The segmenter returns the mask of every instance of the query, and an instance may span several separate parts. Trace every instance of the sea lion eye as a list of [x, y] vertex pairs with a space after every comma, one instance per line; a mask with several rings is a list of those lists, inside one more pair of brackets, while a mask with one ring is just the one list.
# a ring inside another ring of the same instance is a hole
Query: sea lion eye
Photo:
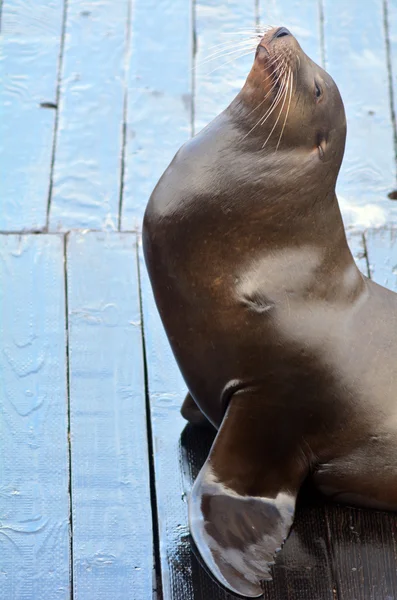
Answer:
[[315, 80], [315, 94], [317, 101], [322, 95], [322, 90], [318, 83]]

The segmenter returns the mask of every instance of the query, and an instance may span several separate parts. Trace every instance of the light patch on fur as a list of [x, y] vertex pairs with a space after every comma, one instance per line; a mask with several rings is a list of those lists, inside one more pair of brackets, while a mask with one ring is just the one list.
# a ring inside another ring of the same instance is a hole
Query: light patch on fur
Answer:
[[298, 248], [294, 247], [281, 250], [264, 256], [248, 264], [243, 264], [236, 288], [237, 297], [246, 303], [250, 298], [253, 303], [257, 297], [262, 298], [264, 306], [272, 306], [279, 296], [285, 293], [286, 281], [288, 284], [288, 288], [293, 290], [297, 294], [303, 292], [311, 286], [317, 270], [321, 266], [323, 258], [322, 251], [318, 248], [311, 245]]

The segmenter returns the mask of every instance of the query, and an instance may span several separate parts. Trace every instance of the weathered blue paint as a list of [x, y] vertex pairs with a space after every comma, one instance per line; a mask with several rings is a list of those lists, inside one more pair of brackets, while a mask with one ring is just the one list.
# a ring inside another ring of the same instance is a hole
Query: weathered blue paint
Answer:
[[389, 41], [390, 59], [390, 75], [392, 87], [392, 104], [394, 113], [393, 118], [394, 116], [394, 128], [396, 148], [396, 162], [397, 160], [397, 0], [385, 0], [387, 9], [386, 11], [388, 36]]
[[67, 414], [65, 308], [63, 262], [63, 240], [57, 236], [37, 236], [2, 235], [0, 239], [0, 441], [0, 600], [70, 600], [69, 550], [69, 522]]
[[180, 408], [186, 392], [186, 386], [176, 364], [155, 305], [149, 280], [141, 251], [140, 256], [144, 328], [152, 427], [160, 545], [161, 568], [164, 600], [180, 598], [194, 598], [190, 545], [188, 537], [189, 533], [187, 518], [187, 481], [182, 480], [180, 438], [186, 423], [180, 415]]
[[397, 231], [387, 228], [382, 228], [377, 230], [369, 230], [366, 234], [366, 240], [371, 278], [378, 283], [397, 292]]
[[40, 230], [45, 228], [51, 168], [57, 85], [57, 72], [62, 28], [63, 0], [36, 0], [32, 2], [17, 0], [4, 0], [2, 15], [2, 32], [0, 38], [0, 142], [1, 187], [0, 206], [0, 231]]
[[195, 81], [195, 107], [194, 111], [195, 119], [194, 126], [195, 132], [199, 131], [227, 107], [240, 90], [243, 85], [252, 65], [255, 49], [255, 39], [247, 49], [241, 42], [249, 41], [249, 37], [255, 33], [256, 16], [255, 9], [255, 0], [248, 0], [244, 2], [237, 0], [198, 0], [196, 4], [195, 27], [197, 48], [194, 73]]
[[259, 0], [260, 14], [261, 23], [265, 25], [282, 26], [288, 27], [298, 40], [303, 50], [318, 64], [322, 65], [321, 36], [320, 0], [284, 0], [281, 2], [270, 2], [267, 0]]
[[67, 230], [73, 228], [114, 229], [118, 228], [118, 220], [123, 130], [123, 114], [127, 28], [129, 24], [127, 20], [129, 0], [68, 0], [65, 43], [60, 101], [59, 127], [55, 157], [53, 190], [50, 214], [50, 230]]
[[383, 0], [373, 0], [364, 4], [359, 0], [324, 0], [325, 12], [325, 32], [326, 66], [338, 85], [344, 101], [347, 115], [348, 131], [346, 151], [337, 189], [346, 223], [352, 223], [363, 227], [376, 226], [397, 221], [397, 206], [388, 200], [388, 193], [395, 184], [395, 169], [393, 131], [390, 112], [389, 83], [386, 56], [383, 4]]
[[140, 230], [144, 209], [154, 186], [180, 146], [188, 139], [191, 133], [191, 112], [192, 44], [191, 5], [190, 0], [136, 0], [133, 4], [131, 45], [129, 55], [128, 99], [122, 220], [122, 230]]
[[134, 234], [89, 233], [69, 235], [67, 248], [70, 384], [71, 452], [72, 478], [74, 600], [125, 600], [129, 598], [152, 600], [152, 534], [146, 423], [145, 395], [137, 266], [136, 239]]

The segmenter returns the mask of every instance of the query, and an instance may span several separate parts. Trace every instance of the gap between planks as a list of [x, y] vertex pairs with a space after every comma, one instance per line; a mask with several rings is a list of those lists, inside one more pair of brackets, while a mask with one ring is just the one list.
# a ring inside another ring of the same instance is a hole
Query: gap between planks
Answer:
[[55, 163], [59, 120], [59, 109], [61, 89], [61, 82], [63, 62], [65, 41], [66, 25], [68, 13], [67, 9], [68, 7], [68, 0], [64, 0], [63, 6], [62, 25], [60, 45], [59, 54], [57, 74], [56, 101], [55, 116], [53, 135], [52, 153], [51, 157], [50, 176], [46, 214], [45, 232], [48, 232], [49, 228], [49, 224], [53, 184], [54, 167]]

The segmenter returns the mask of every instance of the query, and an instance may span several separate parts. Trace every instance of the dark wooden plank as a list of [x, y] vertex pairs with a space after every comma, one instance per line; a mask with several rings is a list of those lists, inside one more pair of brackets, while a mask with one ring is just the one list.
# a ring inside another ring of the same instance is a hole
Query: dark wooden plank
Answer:
[[361, 0], [324, 0], [324, 22], [326, 67], [338, 85], [346, 108], [348, 132], [345, 156], [338, 182], [337, 191], [346, 223], [364, 227], [376, 227], [397, 219], [397, 206], [388, 199], [388, 192], [394, 187], [396, 170], [394, 150], [393, 128], [390, 111], [389, 84], [385, 37], [383, 0], [372, 0], [364, 5]]
[[69, 334], [72, 486], [74, 600], [125, 600], [132, 597], [141, 600], [152, 600], [152, 534], [143, 360], [135, 236], [131, 234], [105, 233], [71, 234], [68, 240], [67, 253]]
[[68, 0], [66, 31], [61, 84], [58, 130], [53, 179], [53, 190], [50, 211], [50, 230], [68, 230], [72, 228], [114, 229], [118, 227], [119, 200], [121, 173], [121, 159], [123, 140], [123, 112], [125, 88], [125, 67], [129, 0]]
[[391, 513], [363, 510], [346, 507], [341, 507], [328, 506], [327, 511], [327, 518], [329, 519], [331, 544], [338, 596], [340, 600], [393, 600], [397, 597], [396, 538], [397, 516]]
[[192, 22], [191, 0], [136, 0], [133, 4], [129, 67], [125, 162], [121, 224], [123, 230], [140, 230], [144, 209], [155, 184], [179, 148], [191, 135]]
[[58, 63], [60, 51], [63, 14], [63, 0], [36, 0], [27, 2], [23, 0], [5, 0], [2, 9], [2, 33], [0, 39], [1, 77], [0, 102], [1, 108], [0, 131], [1, 194], [0, 205], [0, 231], [42, 230], [46, 224], [47, 209], [52, 159], [53, 140], [56, 111]]
[[63, 261], [63, 239], [57, 236], [37, 236], [1, 235], [0, 240], [0, 415], [0, 597], [5, 600], [17, 599], [22, 600], [70, 600], [69, 484], [65, 312], [65, 295]]
[[295, 520], [292, 531], [277, 559], [273, 571], [273, 581], [265, 584], [265, 600], [335, 600], [335, 593], [330, 552], [328, 544], [328, 529], [323, 501], [309, 488], [303, 491], [298, 502]]
[[397, 292], [397, 231], [389, 228], [382, 228], [377, 230], [370, 230], [366, 232], [366, 240], [371, 278], [378, 283]]
[[249, 38], [249, 32], [254, 33], [256, 21], [255, 0], [250, 0], [243, 2], [236, 0], [198, 0], [195, 4], [195, 28], [196, 50], [194, 67], [194, 117], [194, 131], [198, 132], [221, 112], [225, 109], [241, 89], [251, 68], [254, 56], [254, 48], [247, 55], [247, 50], [238, 44]]

